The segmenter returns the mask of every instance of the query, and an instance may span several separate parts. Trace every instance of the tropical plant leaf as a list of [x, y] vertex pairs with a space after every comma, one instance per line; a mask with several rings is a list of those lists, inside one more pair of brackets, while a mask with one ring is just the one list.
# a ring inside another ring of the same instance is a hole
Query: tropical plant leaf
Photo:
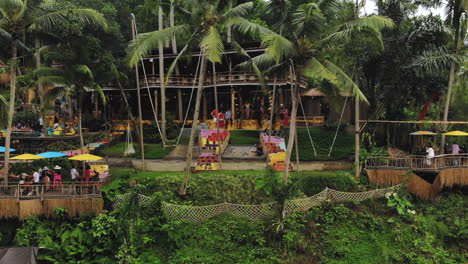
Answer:
[[317, 3], [308, 3], [300, 6], [293, 15], [293, 23], [296, 27], [295, 34], [301, 34], [301, 33], [305, 34], [312, 31], [319, 31], [324, 27], [325, 18]]
[[253, 8], [253, 2], [247, 2], [240, 4], [232, 8], [231, 8], [226, 12], [223, 15], [224, 18], [237, 17], [244, 17], [250, 13]]
[[224, 50], [224, 47], [223, 42], [219, 33], [215, 27], [211, 26], [207, 31], [206, 35], [205, 35], [201, 41], [200, 46], [203, 51], [210, 62], [214, 63], [221, 63], [222, 54]]
[[434, 75], [442, 71], [449, 69], [452, 63], [459, 64], [463, 62], [466, 57], [454, 54], [449, 53], [445, 48], [441, 47], [430, 50], [427, 50], [422, 52], [421, 56], [417, 57], [409, 67], [415, 69], [417, 74], [421, 75], [421, 76], [427, 73], [431, 75]]
[[258, 24], [252, 22], [244, 18], [240, 17], [230, 17], [232, 18], [228, 18], [225, 22], [225, 26], [232, 26], [232, 28], [238, 31], [243, 34], [249, 34], [252, 36], [267, 35], [271, 35], [276, 34], [275, 32], [265, 27]]
[[133, 67], [138, 64], [141, 58], [149, 54], [154, 50], [158, 48], [160, 41], [164, 42], [172, 40], [172, 37], [182, 35], [188, 32], [190, 26], [184, 25], [179, 25], [167, 28], [147, 33], [139, 34], [136, 40], [131, 42], [128, 48], [128, 54], [127, 59], [129, 67]]
[[52, 29], [54, 26], [70, 19], [78, 20], [79, 23], [83, 25], [95, 25], [105, 30], [109, 28], [106, 20], [103, 15], [99, 12], [93, 9], [65, 9], [43, 15], [36, 18], [33, 24], [29, 27], [32, 29]]
[[276, 63], [280, 63], [284, 58], [292, 56], [295, 52], [294, 44], [286, 38], [282, 36], [277, 34], [267, 35], [262, 38], [262, 46], [265, 47], [265, 52], [264, 54]]

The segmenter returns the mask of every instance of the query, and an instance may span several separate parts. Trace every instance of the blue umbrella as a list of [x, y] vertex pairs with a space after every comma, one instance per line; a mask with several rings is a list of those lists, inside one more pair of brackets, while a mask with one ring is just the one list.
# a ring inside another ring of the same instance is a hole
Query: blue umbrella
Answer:
[[39, 156], [46, 158], [56, 158], [68, 156], [67, 154], [60, 152], [43, 152], [45, 153], [36, 154]]
[[[2, 146], [0, 146], [0, 153], [4, 153], [6, 150], [6, 148]], [[17, 150], [10, 148], [10, 152], [14, 152]]]

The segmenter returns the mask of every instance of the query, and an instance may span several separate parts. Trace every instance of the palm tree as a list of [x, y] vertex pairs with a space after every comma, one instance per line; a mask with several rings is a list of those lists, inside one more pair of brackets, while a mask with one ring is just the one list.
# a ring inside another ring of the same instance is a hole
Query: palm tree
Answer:
[[[298, 81], [302, 78], [316, 78], [326, 80], [332, 84], [343, 94], [351, 94], [361, 101], [367, 102], [366, 98], [357, 85], [344, 71], [324, 55], [323, 50], [332, 47], [338, 47], [347, 40], [356, 32], [370, 31], [380, 37], [380, 30], [386, 27], [393, 27], [393, 22], [390, 18], [376, 16], [357, 19], [349, 21], [340, 25], [333, 25], [328, 22], [333, 20], [328, 18], [338, 12], [338, 1], [313, 1], [315, 2], [300, 5], [296, 7], [289, 18], [282, 18], [282, 20], [291, 21], [291, 28], [285, 28], [281, 25], [283, 34], [270, 34], [262, 37], [262, 46], [266, 47], [264, 53], [252, 59], [253, 63], [265, 69], [265, 72], [274, 72], [285, 75], [289, 74], [292, 83], [291, 90], [292, 106], [291, 119], [285, 164], [284, 180], [287, 184], [289, 173], [289, 165], [296, 132], [296, 124], [298, 89]], [[253, 64], [247, 61], [246, 65]]]
[[[452, 50], [453, 54], [459, 54], [459, 47], [462, 46], [465, 41], [466, 33], [467, 29], [466, 25], [467, 21], [468, 0], [449, 0], [446, 8], [447, 20], [448, 24], [452, 27], [454, 33], [453, 40], [453, 46]], [[450, 67], [448, 84], [447, 93], [444, 110], [443, 121], [448, 122], [448, 116], [452, 95], [452, 90], [455, 78], [457, 63], [452, 61]], [[443, 134], [442, 136], [440, 148], [443, 154], [445, 142], [445, 137]], [[443, 124], [443, 130], [446, 131], [448, 126], [447, 124]]]
[[158, 47], [160, 42], [164, 42], [172, 40], [174, 36], [186, 39], [186, 43], [170, 67], [166, 77], [166, 81], [170, 76], [180, 58], [188, 53], [190, 49], [194, 47], [201, 50], [201, 66], [192, 127], [188, 148], [184, 180], [179, 190], [179, 195], [185, 195], [189, 182], [191, 172], [190, 171], [192, 161], [194, 140], [200, 111], [200, 103], [207, 71], [207, 67], [208, 61], [212, 63], [222, 63], [222, 54], [224, 50], [224, 46], [223, 39], [220, 34], [220, 29], [228, 27], [236, 27], [240, 33], [246, 34], [273, 33], [273, 32], [261, 26], [246, 19], [245, 17], [253, 7], [253, 2], [245, 2], [234, 7], [230, 1], [226, 2], [221, 0], [210, 1], [186, 0], [179, 9], [188, 20], [184, 24], [169, 27], [164, 29], [142, 34], [129, 46], [129, 66], [137, 65], [142, 57]]
[[17, 55], [20, 36], [28, 30], [45, 31], [51, 30], [54, 26], [72, 17], [84, 25], [89, 24], [101, 25], [104, 29], [107, 25], [103, 16], [97, 11], [90, 9], [68, 9], [56, 11], [46, 11], [31, 7], [26, 0], [0, 0], [0, 27], [2, 31], [11, 35], [11, 59], [12, 57], [10, 92], [7, 133], [5, 141], [5, 163], [4, 167], [5, 177], [5, 185], [8, 185], [8, 178], [12, 121], [14, 113], [14, 105], [16, 89], [17, 59]]

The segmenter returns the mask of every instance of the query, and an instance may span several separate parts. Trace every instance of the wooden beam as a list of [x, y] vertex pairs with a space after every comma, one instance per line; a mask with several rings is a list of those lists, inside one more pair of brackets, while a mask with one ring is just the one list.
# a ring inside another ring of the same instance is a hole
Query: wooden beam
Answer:
[[432, 124], [468, 124], [468, 121], [423, 121], [425, 120], [417, 121], [403, 121], [385, 120], [361, 120], [358, 122], [363, 123], [385, 123], [404, 124], [425, 124], [423, 123]]

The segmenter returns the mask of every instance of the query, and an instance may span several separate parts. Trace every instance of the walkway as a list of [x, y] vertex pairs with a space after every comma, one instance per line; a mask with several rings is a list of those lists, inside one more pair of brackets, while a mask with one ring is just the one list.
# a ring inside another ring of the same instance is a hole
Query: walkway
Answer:
[[[300, 162], [299, 169], [301, 171], [325, 171], [348, 170], [352, 169], [353, 163], [344, 161], [306, 161]], [[222, 170], [261, 170], [265, 169], [266, 161], [252, 160], [233, 160], [223, 159], [222, 164]], [[184, 171], [185, 165], [185, 160], [145, 160], [146, 170], [153, 171]], [[132, 160], [133, 167], [140, 169], [142, 164], [141, 160]], [[195, 164], [196, 160], [192, 160], [192, 164]]]

